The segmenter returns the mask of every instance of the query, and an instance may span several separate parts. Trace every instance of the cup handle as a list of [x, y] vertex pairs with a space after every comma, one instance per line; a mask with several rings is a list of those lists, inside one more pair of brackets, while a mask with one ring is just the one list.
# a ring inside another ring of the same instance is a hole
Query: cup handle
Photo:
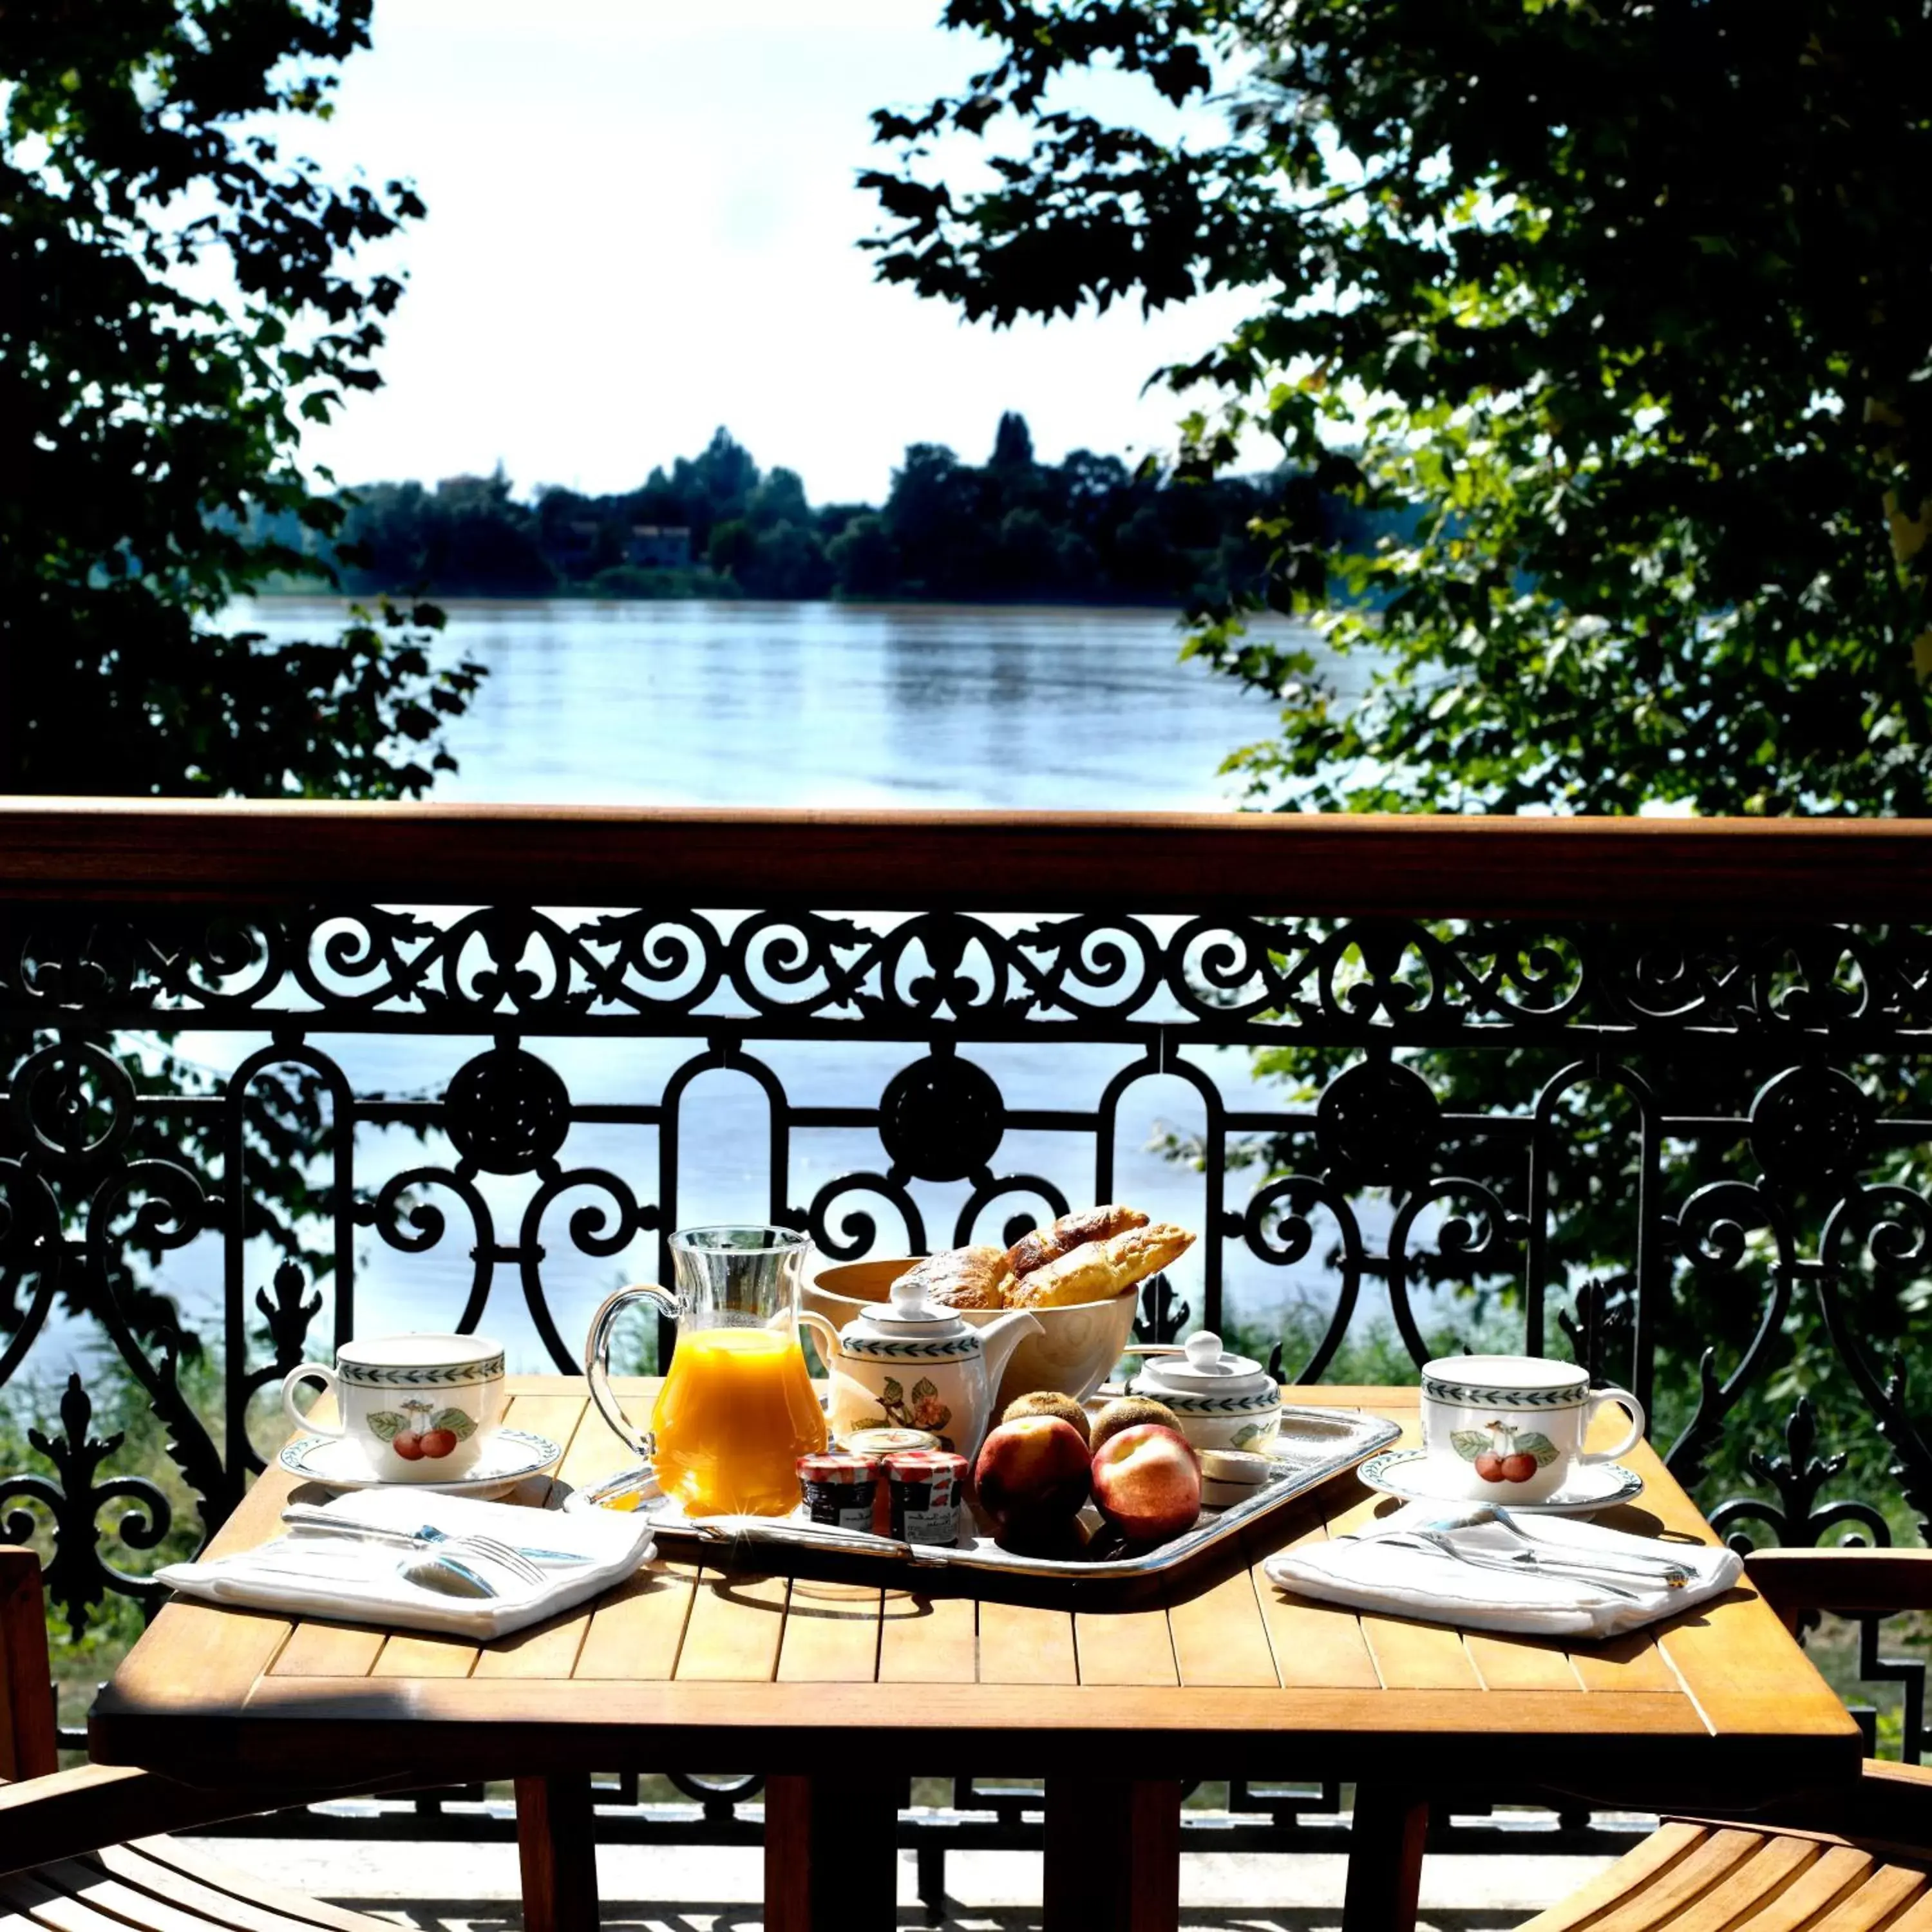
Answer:
[[1624, 1407], [1633, 1418], [1627, 1435], [1613, 1447], [1604, 1451], [1580, 1451], [1577, 1459], [1580, 1462], [1599, 1463], [1613, 1460], [1628, 1454], [1642, 1439], [1648, 1424], [1645, 1408], [1634, 1395], [1620, 1388], [1612, 1387], [1589, 1391], [1589, 1414], [1586, 1421], [1586, 1431], [1599, 1407], [1612, 1400]]
[[[335, 1370], [325, 1365], [304, 1364], [288, 1372], [282, 1383], [282, 1401], [286, 1418], [297, 1431], [336, 1439], [346, 1436], [346, 1424], [340, 1421], [333, 1426], [320, 1422], [311, 1414], [305, 1414], [296, 1406], [293, 1394], [298, 1385], [305, 1380], [319, 1381], [323, 1384], [326, 1393], [332, 1396], [338, 1394], [338, 1379]], [[338, 1417], [341, 1412], [338, 1397]]]
[[640, 1461], [648, 1463], [654, 1456], [654, 1444], [649, 1431], [640, 1431], [624, 1416], [609, 1383], [608, 1359], [610, 1337], [617, 1317], [633, 1300], [647, 1300], [663, 1315], [675, 1322], [680, 1311], [675, 1296], [657, 1284], [640, 1284], [620, 1288], [605, 1300], [594, 1316], [586, 1347], [585, 1367], [591, 1398], [607, 1425]]

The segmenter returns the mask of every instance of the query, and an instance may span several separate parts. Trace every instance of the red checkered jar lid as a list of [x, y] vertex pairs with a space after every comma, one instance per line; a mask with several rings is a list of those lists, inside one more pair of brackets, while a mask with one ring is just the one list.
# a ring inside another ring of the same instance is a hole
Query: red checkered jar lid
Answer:
[[814, 1484], [854, 1485], [876, 1480], [880, 1468], [878, 1461], [873, 1457], [830, 1451], [808, 1454], [796, 1460], [796, 1473], [802, 1480]]
[[904, 1450], [890, 1455], [884, 1459], [884, 1469], [889, 1479], [897, 1481], [928, 1481], [943, 1474], [950, 1475], [956, 1483], [962, 1482], [968, 1467], [968, 1458], [957, 1453], [939, 1449]]

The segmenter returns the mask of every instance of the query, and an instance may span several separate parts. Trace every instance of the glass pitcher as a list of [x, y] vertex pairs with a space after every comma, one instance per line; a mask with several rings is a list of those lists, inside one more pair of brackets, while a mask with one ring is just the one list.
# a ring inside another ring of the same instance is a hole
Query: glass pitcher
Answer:
[[[676, 1294], [653, 1283], [623, 1288], [605, 1300], [592, 1321], [585, 1360], [591, 1396], [607, 1424], [640, 1457], [651, 1462], [662, 1491], [692, 1516], [738, 1514], [772, 1516], [788, 1514], [799, 1502], [796, 1459], [826, 1448], [826, 1422], [808, 1378], [798, 1334], [798, 1306], [808, 1236], [777, 1226], [711, 1226], [680, 1230], [670, 1237]], [[676, 1323], [675, 1352], [654, 1406], [650, 1432], [640, 1433], [622, 1414], [608, 1384], [608, 1354], [616, 1317], [635, 1300], [645, 1300]]]

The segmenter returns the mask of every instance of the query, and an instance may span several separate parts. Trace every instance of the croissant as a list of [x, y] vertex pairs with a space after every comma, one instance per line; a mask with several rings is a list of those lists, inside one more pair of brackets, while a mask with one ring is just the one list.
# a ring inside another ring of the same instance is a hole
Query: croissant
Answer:
[[1166, 1268], [1192, 1246], [1196, 1236], [1174, 1223], [1157, 1223], [1129, 1228], [1105, 1240], [1089, 1241], [1017, 1280], [1006, 1294], [1006, 1305], [1024, 1309], [1060, 1306], [1108, 1298]]
[[1150, 1216], [1138, 1210], [1114, 1203], [1061, 1216], [1046, 1228], [1034, 1230], [1006, 1251], [1006, 1262], [1016, 1276], [1024, 1276], [1088, 1242], [1106, 1240], [1131, 1228], [1146, 1226]]
[[994, 1310], [1004, 1306], [1014, 1280], [1004, 1251], [994, 1246], [981, 1246], [944, 1251], [925, 1258], [898, 1280], [918, 1281], [932, 1303], [950, 1308]]

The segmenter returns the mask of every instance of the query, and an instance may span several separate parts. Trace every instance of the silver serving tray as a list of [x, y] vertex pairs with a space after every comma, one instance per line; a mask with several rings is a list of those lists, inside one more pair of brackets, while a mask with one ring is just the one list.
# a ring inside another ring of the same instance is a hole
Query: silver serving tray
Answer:
[[[1171, 1586], [1220, 1559], [1252, 1560], [1260, 1531], [1322, 1484], [1350, 1471], [1399, 1438], [1398, 1424], [1352, 1409], [1284, 1406], [1280, 1435], [1268, 1448], [1282, 1472], [1243, 1500], [1222, 1509], [1204, 1509], [1193, 1528], [1153, 1549], [1100, 1548], [1076, 1559], [1025, 1556], [1004, 1549], [969, 1520], [955, 1546], [919, 1544], [815, 1524], [803, 1516], [692, 1517], [663, 1499], [640, 1502], [666, 1553], [700, 1556], [706, 1562], [748, 1573], [818, 1577], [913, 1589], [924, 1594], [969, 1594], [1021, 1601], [1055, 1603], [1071, 1593], [1124, 1610], [1171, 1593]], [[635, 1494], [646, 1472], [634, 1471], [571, 1495], [563, 1507], [573, 1510], [601, 1507], [606, 1498]], [[1104, 1529], [1091, 1506], [1082, 1514], [1091, 1528]]]

